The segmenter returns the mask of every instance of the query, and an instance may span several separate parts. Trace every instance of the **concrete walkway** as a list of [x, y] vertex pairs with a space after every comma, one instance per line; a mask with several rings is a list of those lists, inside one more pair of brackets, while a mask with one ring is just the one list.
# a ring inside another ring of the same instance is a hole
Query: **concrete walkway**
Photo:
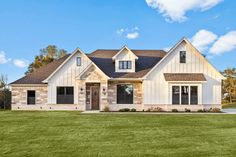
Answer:
[[236, 114], [236, 109], [230, 108], [228, 109], [222, 109], [223, 112], [229, 114]]

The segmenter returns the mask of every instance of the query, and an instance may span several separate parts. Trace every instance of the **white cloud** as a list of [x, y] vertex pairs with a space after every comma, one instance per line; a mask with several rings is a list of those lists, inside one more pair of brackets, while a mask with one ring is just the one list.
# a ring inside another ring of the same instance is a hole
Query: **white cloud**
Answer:
[[139, 33], [138, 32], [134, 32], [132, 33], [128, 33], [126, 36], [127, 39], [135, 39], [139, 37]]
[[28, 61], [19, 59], [14, 59], [13, 62], [14, 65], [20, 68], [24, 68], [28, 65]]
[[128, 39], [135, 39], [139, 37], [139, 28], [136, 26], [132, 28], [122, 28], [117, 30], [116, 33], [119, 35]]
[[11, 60], [12, 59], [7, 59], [5, 53], [6, 52], [1, 51], [0, 54], [0, 64], [4, 64]]
[[163, 48], [164, 51], [168, 52], [171, 48], [172, 47], [167, 47]]
[[203, 29], [201, 30], [200, 30], [192, 37], [191, 41], [194, 46], [200, 51], [204, 51], [208, 49], [208, 46], [214, 42], [215, 40], [216, 42], [217, 36], [217, 35], [210, 31]]
[[233, 51], [231, 50], [236, 49], [236, 31], [231, 31], [224, 35], [219, 37], [217, 40], [210, 49], [210, 53], [213, 54], [217, 55], [222, 54], [226, 52]]
[[195, 10], [205, 11], [209, 9], [210, 9], [218, 4], [224, 0], [146, 0], [147, 5], [152, 8], [158, 10], [166, 19], [166, 21], [177, 22], [182, 22], [186, 20], [187, 19], [186, 14], [188, 11]]

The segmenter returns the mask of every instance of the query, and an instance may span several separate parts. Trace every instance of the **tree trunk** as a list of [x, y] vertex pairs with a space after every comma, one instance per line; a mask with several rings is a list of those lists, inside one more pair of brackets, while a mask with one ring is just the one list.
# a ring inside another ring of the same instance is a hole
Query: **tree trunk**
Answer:
[[230, 102], [231, 104], [232, 102], [232, 98], [231, 94], [229, 94]]

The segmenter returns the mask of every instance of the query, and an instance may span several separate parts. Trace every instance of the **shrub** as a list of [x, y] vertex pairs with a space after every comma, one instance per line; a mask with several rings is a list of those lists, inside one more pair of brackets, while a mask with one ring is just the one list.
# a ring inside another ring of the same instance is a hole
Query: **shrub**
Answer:
[[136, 112], [136, 110], [137, 109], [133, 108], [129, 111], [134, 112]]
[[211, 112], [216, 112], [214, 113], [220, 112], [222, 111], [218, 108], [212, 108]]
[[204, 110], [200, 109], [198, 109], [197, 112], [204, 112]]
[[155, 112], [162, 112], [164, 110], [162, 108], [158, 107], [155, 108], [154, 107], [152, 111]]
[[148, 112], [162, 112], [164, 110], [162, 108], [158, 107], [153, 107], [149, 108], [145, 111]]
[[105, 112], [109, 112], [109, 107], [107, 106], [105, 106], [103, 110]]
[[172, 109], [172, 112], [178, 112], [178, 110], [176, 109]]
[[191, 112], [191, 110], [186, 108], [185, 107], [185, 112]]
[[120, 109], [119, 112], [129, 112], [131, 110], [128, 108], [122, 108], [124, 109]]

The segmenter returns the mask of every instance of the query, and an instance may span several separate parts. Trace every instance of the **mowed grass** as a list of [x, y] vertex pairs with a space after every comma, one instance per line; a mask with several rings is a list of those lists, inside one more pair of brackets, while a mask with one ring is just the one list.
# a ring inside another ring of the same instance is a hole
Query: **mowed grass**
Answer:
[[195, 114], [191, 115], [171, 114], [172, 115], [134, 114], [82, 114], [78, 112], [26, 112], [0, 111], [0, 157], [11, 156], [37, 157], [40, 156], [45, 157], [50, 156], [54, 157], [65, 156], [73, 157], [96, 156], [118, 157], [123, 156], [157, 156], [161, 157], [168, 156], [188, 157], [193, 156], [210, 156], [214, 157], [221, 156], [236, 156], [236, 115], [211, 115], [213, 114], [199, 115]]

